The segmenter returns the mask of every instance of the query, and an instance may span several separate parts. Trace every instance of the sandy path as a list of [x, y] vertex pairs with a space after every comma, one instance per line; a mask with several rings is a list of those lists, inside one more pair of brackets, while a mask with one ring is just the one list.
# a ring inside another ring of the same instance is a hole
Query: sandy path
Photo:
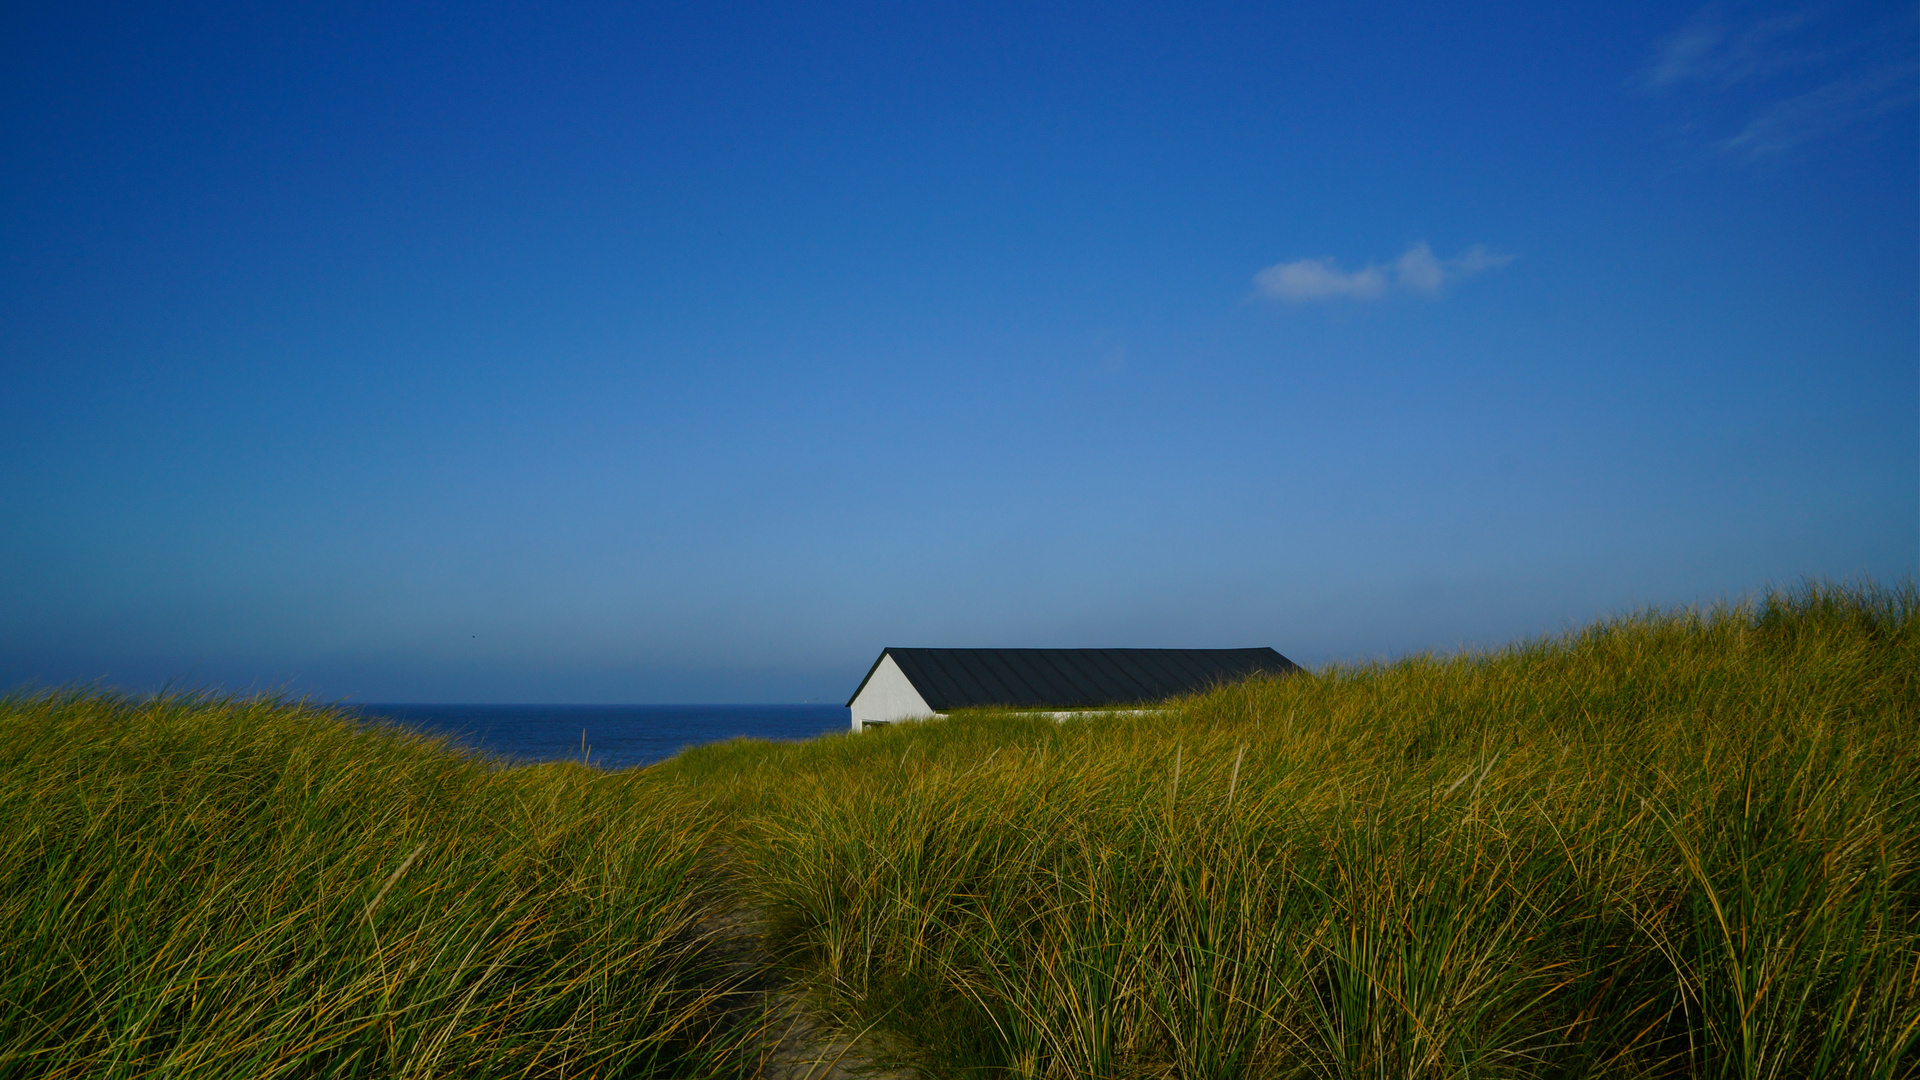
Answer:
[[765, 1080], [915, 1080], [916, 1073], [881, 1067], [873, 1059], [877, 1039], [840, 1031], [804, 993], [785, 979], [765, 942], [765, 917], [749, 904], [739, 903], [703, 921], [700, 929], [711, 935], [724, 975], [734, 987], [727, 1007], [758, 1027], [760, 1049], [748, 1075]]

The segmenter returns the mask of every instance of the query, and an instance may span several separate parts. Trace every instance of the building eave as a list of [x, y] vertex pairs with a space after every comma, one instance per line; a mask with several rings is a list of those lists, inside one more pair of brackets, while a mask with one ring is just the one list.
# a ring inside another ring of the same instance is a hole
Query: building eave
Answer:
[[846, 703], [846, 707], [851, 707], [858, 698], [881, 664], [886, 658], [890, 650], [888, 647], [883, 649]]

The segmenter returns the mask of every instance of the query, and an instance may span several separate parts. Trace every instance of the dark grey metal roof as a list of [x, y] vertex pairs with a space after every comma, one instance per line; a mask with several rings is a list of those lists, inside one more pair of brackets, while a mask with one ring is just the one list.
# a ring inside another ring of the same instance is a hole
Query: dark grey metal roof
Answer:
[[848, 701], [849, 707], [885, 656], [891, 656], [931, 709], [938, 710], [998, 705], [1018, 707], [1085, 708], [1144, 703], [1197, 692], [1262, 673], [1280, 675], [1301, 669], [1272, 648], [1220, 649], [998, 649], [886, 648]]

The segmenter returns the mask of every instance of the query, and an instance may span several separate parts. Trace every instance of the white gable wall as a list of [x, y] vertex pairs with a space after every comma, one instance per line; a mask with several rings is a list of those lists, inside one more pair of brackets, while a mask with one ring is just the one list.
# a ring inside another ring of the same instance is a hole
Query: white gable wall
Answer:
[[908, 719], [925, 719], [936, 715], [895, 662], [891, 654], [883, 657], [850, 706], [852, 731], [859, 732], [867, 722], [895, 722]]

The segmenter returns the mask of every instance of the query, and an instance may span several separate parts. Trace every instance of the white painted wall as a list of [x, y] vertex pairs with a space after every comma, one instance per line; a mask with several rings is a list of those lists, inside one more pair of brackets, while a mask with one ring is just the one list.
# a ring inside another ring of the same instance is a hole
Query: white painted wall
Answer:
[[869, 722], [896, 722], [902, 720], [932, 718], [935, 714], [895, 662], [889, 653], [884, 657], [850, 705], [852, 730], [857, 733]]

